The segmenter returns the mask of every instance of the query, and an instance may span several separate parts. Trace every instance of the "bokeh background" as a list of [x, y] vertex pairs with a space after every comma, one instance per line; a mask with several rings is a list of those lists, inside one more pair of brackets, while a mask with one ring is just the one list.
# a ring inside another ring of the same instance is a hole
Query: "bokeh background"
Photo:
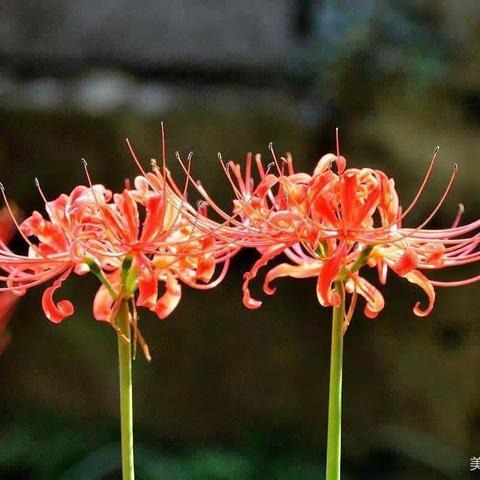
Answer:
[[[146, 164], [160, 153], [160, 120], [166, 123], [169, 159], [175, 172], [174, 151], [194, 152], [194, 173], [226, 205], [230, 194], [217, 162], [217, 150], [227, 159], [242, 161], [247, 150], [267, 154], [270, 140], [279, 153], [291, 151], [299, 168], [311, 170], [320, 156], [334, 148], [334, 127], [340, 127], [342, 151], [352, 166], [379, 167], [394, 177], [404, 204], [414, 196], [435, 146], [441, 144], [440, 160], [428, 190], [406, 223], [414, 225], [426, 217], [445, 188], [454, 160], [459, 164], [457, 183], [432, 226], [449, 225], [461, 200], [465, 203], [467, 221], [476, 218], [480, 209], [480, 6], [476, 0], [401, 1], [263, 0], [238, 2], [214, 0], [81, 0], [4, 0], [0, 5], [0, 176], [10, 195], [26, 213], [43, 207], [33, 180], [37, 176], [50, 199], [85, 181], [80, 157], [86, 157], [94, 180], [115, 189], [137, 173], [123, 141], [127, 135]], [[150, 365], [141, 357], [134, 362], [137, 478], [148, 480], [306, 480], [323, 478], [326, 430], [330, 313], [317, 304], [313, 280], [280, 280], [276, 296], [266, 299], [261, 310], [250, 312], [241, 305], [240, 280], [256, 254], [246, 253], [238, 256], [225, 283], [208, 293], [186, 290], [178, 310], [165, 322], [143, 313], [141, 322], [154, 358]], [[387, 307], [377, 320], [367, 320], [359, 310], [346, 336], [344, 379], [344, 479], [468, 479], [470, 458], [480, 455], [480, 334], [478, 286], [439, 291], [435, 311], [426, 319], [415, 318], [411, 308], [422, 293], [410, 284], [392, 277], [385, 291]], [[0, 479], [50, 480], [120, 479], [116, 344], [112, 329], [91, 319], [91, 304], [96, 285], [94, 279], [71, 279], [61, 292], [74, 300], [78, 313], [58, 327], [47, 322], [39, 307], [40, 290], [23, 298], [10, 325], [12, 343], [0, 358]]]

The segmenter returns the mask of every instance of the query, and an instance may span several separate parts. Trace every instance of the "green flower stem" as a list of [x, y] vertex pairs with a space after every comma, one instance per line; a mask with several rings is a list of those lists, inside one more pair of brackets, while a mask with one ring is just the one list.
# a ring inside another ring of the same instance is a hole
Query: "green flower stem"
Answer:
[[122, 464], [122, 476], [123, 480], [134, 480], [133, 432], [133, 411], [132, 388], [132, 375], [131, 336], [128, 306], [127, 299], [122, 301], [117, 317], [117, 324], [121, 333], [117, 334], [119, 362], [120, 409], [121, 421]]
[[333, 308], [332, 325], [331, 355], [330, 372], [329, 400], [328, 423], [327, 455], [326, 472], [326, 480], [340, 480], [341, 460], [341, 420], [342, 398], [342, 371], [343, 349], [343, 336], [342, 327], [344, 319], [345, 309], [345, 304], [344, 291], [342, 283], [337, 281], [335, 284], [335, 290], [340, 295], [341, 301], [339, 306]]

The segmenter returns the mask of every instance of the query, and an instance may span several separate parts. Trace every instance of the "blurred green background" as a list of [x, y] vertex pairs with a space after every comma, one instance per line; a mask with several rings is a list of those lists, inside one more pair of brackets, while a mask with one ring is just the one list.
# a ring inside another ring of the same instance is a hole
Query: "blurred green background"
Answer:
[[[226, 206], [230, 194], [215, 155], [242, 161], [247, 150], [268, 154], [267, 143], [273, 141], [277, 152], [292, 151], [298, 169], [312, 170], [319, 156], [334, 149], [334, 127], [340, 127], [342, 151], [351, 166], [379, 167], [395, 178], [404, 205], [414, 196], [435, 146], [441, 144], [440, 160], [426, 194], [406, 224], [415, 225], [428, 215], [442, 193], [454, 161], [460, 165], [455, 187], [432, 226], [449, 225], [461, 200], [466, 206], [466, 221], [478, 217], [480, 173], [480, 6], [476, 0], [442, 1], [398, 1], [266, 0], [238, 2], [187, 0], [156, 1], [110, 0], [5, 0], [0, 7], [0, 175], [9, 195], [26, 212], [43, 207], [32, 180], [38, 176], [50, 199], [85, 181], [80, 158], [85, 157], [95, 181], [116, 189], [137, 173], [123, 141], [127, 135], [144, 161], [160, 156], [160, 120], [166, 123], [169, 159], [175, 172], [173, 151], [194, 152], [194, 173]], [[317, 304], [313, 280], [280, 280], [277, 293], [257, 311], [247, 311], [241, 303], [240, 278], [257, 257], [251, 252], [239, 254], [226, 281], [210, 293], [185, 290], [180, 306], [166, 322], [142, 312], [141, 324], [154, 358], [150, 365], [140, 357], [135, 362], [136, 457], [139, 480], [306, 480], [323, 478], [326, 432], [330, 313]], [[411, 308], [422, 293], [413, 286], [392, 276], [384, 291], [387, 306], [377, 320], [367, 320], [359, 310], [346, 336], [344, 379], [344, 479], [468, 479], [470, 458], [480, 455], [480, 327], [476, 286], [438, 291], [437, 305], [428, 319], [415, 318]], [[0, 480], [103, 480], [120, 478], [116, 340], [111, 329], [91, 319], [91, 304], [96, 285], [94, 279], [78, 278], [67, 281], [60, 295], [73, 299], [78, 313], [58, 327], [47, 322], [40, 309], [40, 289], [21, 300], [11, 324], [12, 343], [0, 359]]]

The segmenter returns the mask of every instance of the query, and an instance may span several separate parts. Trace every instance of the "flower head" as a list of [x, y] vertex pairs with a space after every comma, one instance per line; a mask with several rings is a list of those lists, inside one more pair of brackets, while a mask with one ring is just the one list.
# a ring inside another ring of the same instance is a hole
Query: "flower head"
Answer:
[[243, 285], [244, 303], [249, 308], [258, 308], [262, 303], [250, 295], [249, 282], [255, 278], [259, 270], [282, 253], [289, 261], [273, 267], [266, 275], [263, 285], [264, 292], [270, 295], [276, 291], [271, 282], [281, 277], [317, 278], [317, 297], [322, 306], [338, 306], [342, 298], [333, 286], [339, 281], [345, 291], [353, 296], [345, 321], [347, 327], [359, 294], [366, 302], [364, 310], [366, 316], [374, 319], [384, 307], [384, 299], [379, 290], [359, 274], [362, 266], [377, 268], [380, 283], [385, 284], [388, 270], [423, 288], [429, 302], [422, 308], [418, 302], [414, 308], [414, 314], [424, 316], [431, 312], [435, 299], [435, 286], [457, 286], [480, 280], [480, 275], [455, 282], [442, 282], [429, 279], [424, 272], [480, 261], [480, 255], [477, 248], [480, 241], [480, 220], [459, 227], [462, 206], [451, 228], [431, 229], [426, 228], [443, 203], [453, 182], [457, 169], [456, 164], [444, 193], [430, 215], [419, 225], [413, 228], [403, 227], [403, 221], [424, 191], [436, 160], [438, 148], [434, 153], [426, 175], [414, 199], [405, 211], [401, 208], [393, 179], [380, 170], [365, 168], [346, 168], [346, 159], [338, 153], [324, 155], [318, 162], [312, 174], [294, 172], [292, 157], [288, 155], [278, 161], [271, 146], [273, 162], [264, 168], [259, 154], [255, 156], [259, 178], [256, 186], [251, 174], [252, 154], [248, 155], [244, 177], [238, 164], [231, 162], [223, 165], [236, 196], [231, 224], [239, 231], [237, 242], [256, 247], [261, 256], [245, 276]]
[[[4, 243], [0, 243], [0, 268], [4, 273], [2, 277], [4, 295], [23, 295], [28, 289], [41, 284], [50, 284], [43, 293], [42, 306], [47, 317], [54, 323], [59, 323], [75, 312], [70, 300], [54, 301], [54, 293], [72, 273], [82, 275], [91, 272], [102, 282], [94, 300], [93, 309], [95, 319], [109, 322], [116, 329], [115, 319], [122, 300], [129, 300], [132, 322], [139, 339], [143, 342], [136, 325], [136, 307], [145, 307], [164, 319], [175, 309], [181, 299], [182, 283], [197, 289], [213, 288], [225, 277], [233, 250], [216, 242], [215, 236], [205, 228], [199, 229], [196, 223], [207, 215], [203, 206], [197, 209], [188, 204], [185, 193], [178, 188], [165, 167], [162, 172], [155, 164], [153, 171], [136, 177], [131, 188], [129, 181], [121, 193], [113, 193], [102, 185], [93, 185], [88, 174], [89, 185], [76, 187], [69, 195], [63, 194], [52, 201], [47, 201], [37, 181], [40, 193], [45, 202], [46, 215], [35, 211], [19, 225], [2, 188], [2, 192], [12, 219], [28, 246], [27, 255], [13, 253]], [[222, 266], [218, 277], [213, 279], [218, 264]]]

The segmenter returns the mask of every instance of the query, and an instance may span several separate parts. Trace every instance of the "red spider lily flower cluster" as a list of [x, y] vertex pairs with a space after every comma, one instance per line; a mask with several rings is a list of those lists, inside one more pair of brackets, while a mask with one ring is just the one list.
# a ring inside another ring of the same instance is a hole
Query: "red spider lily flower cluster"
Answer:
[[[422, 308], [419, 301], [414, 307], [414, 313], [419, 316], [428, 315], [435, 304], [435, 287], [465, 285], [480, 280], [480, 275], [455, 282], [444, 282], [432, 280], [425, 275], [426, 271], [463, 265], [479, 261], [480, 220], [461, 226], [460, 220], [463, 210], [461, 206], [453, 225], [445, 229], [425, 229], [442, 205], [452, 185], [457, 169], [456, 164], [444, 193], [430, 215], [416, 228], [404, 228], [402, 222], [424, 191], [436, 160], [438, 147], [435, 151], [424, 179], [411, 204], [402, 212], [393, 180], [381, 171], [368, 168], [346, 168], [346, 159], [339, 154], [337, 138], [337, 153], [322, 156], [312, 174], [295, 173], [290, 154], [278, 161], [271, 146], [273, 162], [264, 168], [260, 155], [247, 155], [245, 173], [243, 177], [240, 165], [230, 162], [222, 165], [235, 194], [234, 213], [230, 217], [215, 204], [202, 188], [197, 189], [226, 222], [217, 228], [223, 239], [229, 238], [238, 245], [256, 248], [261, 256], [244, 278], [243, 289], [244, 305], [251, 309], [259, 308], [262, 302], [251, 297], [249, 285], [260, 269], [282, 253], [290, 260], [273, 267], [266, 275], [263, 285], [264, 293], [271, 295], [276, 291], [271, 282], [280, 277], [317, 278], [316, 290], [319, 303], [323, 306], [338, 306], [342, 298], [334, 286], [338, 281], [345, 293], [351, 294], [350, 306], [346, 313], [344, 328], [348, 326], [359, 294], [365, 301], [364, 314], [373, 319], [384, 307], [384, 298], [377, 288], [360, 275], [360, 268], [365, 265], [376, 268], [380, 283], [385, 285], [388, 269], [423, 289], [429, 302]], [[257, 186], [252, 176], [252, 161], [256, 162], [259, 178]]]
[[[69, 195], [63, 194], [52, 201], [47, 201], [37, 182], [39, 190], [45, 202], [46, 216], [36, 211], [19, 225], [1, 187], [11, 216], [28, 246], [27, 255], [14, 254], [4, 243], [0, 243], [0, 264], [3, 295], [18, 296], [35, 286], [52, 282], [42, 296], [42, 307], [49, 320], [57, 324], [74, 313], [74, 307], [69, 300], [53, 301], [54, 293], [72, 273], [80, 275], [91, 272], [102, 282], [93, 302], [93, 311], [95, 319], [109, 322], [115, 327], [115, 319], [122, 300], [129, 299], [133, 322], [136, 318], [136, 307], [146, 307], [164, 320], [180, 302], [182, 283], [194, 288], [205, 289], [214, 287], [224, 278], [233, 252], [231, 247], [217, 241], [214, 235], [196, 227], [196, 223], [207, 215], [204, 206], [196, 209], [186, 201], [186, 192], [179, 189], [166, 169], [162, 172], [156, 166], [153, 172], [135, 178], [132, 189], [128, 186], [120, 193], [113, 193], [102, 185], [77, 186]], [[218, 264], [222, 265], [219, 277], [213, 279]], [[159, 285], [163, 285], [163, 291], [159, 292]]]
[[[49, 202], [36, 182], [45, 204], [46, 216], [36, 211], [19, 225], [0, 184], [9, 214], [28, 246], [27, 255], [14, 254], [0, 239], [0, 280], [4, 284], [0, 289], [0, 313], [9, 311], [15, 299], [34, 286], [50, 283], [43, 294], [42, 305], [46, 316], [56, 324], [75, 312], [69, 300], [53, 301], [54, 293], [71, 274], [93, 273], [101, 283], [92, 305], [95, 319], [109, 322], [118, 331], [115, 321], [122, 300], [128, 300], [136, 336], [144, 346], [136, 324], [136, 307], [145, 307], [165, 319], [180, 302], [182, 284], [198, 289], [214, 288], [225, 277], [232, 257], [242, 248], [255, 248], [261, 256], [244, 276], [243, 291], [244, 304], [251, 309], [260, 307], [262, 301], [252, 298], [249, 286], [261, 268], [283, 253], [289, 261], [275, 266], [266, 274], [262, 289], [271, 296], [275, 291], [272, 282], [280, 277], [317, 278], [316, 293], [321, 306], [339, 306], [346, 293], [351, 295], [350, 307], [346, 310], [344, 327], [348, 326], [359, 295], [365, 300], [364, 314], [373, 319], [384, 307], [384, 299], [380, 291], [359, 273], [363, 266], [376, 267], [380, 283], [385, 284], [388, 270], [423, 288], [429, 302], [423, 308], [418, 301], [413, 312], [419, 316], [428, 315], [435, 304], [435, 287], [465, 285], [480, 280], [480, 275], [453, 282], [445, 282], [429, 279], [424, 272], [472, 263], [480, 261], [480, 220], [461, 226], [462, 206], [451, 228], [442, 229], [426, 228], [445, 200], [456, 175], [455, 167], [444, 193], [430, 215], [416, 228], [405, 228], [402, 222], [415, 205], [426, 187], [436, 160], [438, 148], [434, 153], [423, 182], [408, 208], [402, 211], [393, 180], [382, 171], [368, 168], [346, 168], [346, 159], [339, 154], [337, 132], [337, 153], [323, 156], [311, 174], [294, 172], [292, 156], [288, 155], [278, 161], [271, 146], [273, 161], [265, 169], [259, 155], [248, 154], [244, 174], [239, 165], [219, 158], [234, 192], [233, 212], [223, 210], [190, 175], [190, 157], [187, 165], [177, 156], [187, 178], [182, 190], [173, 180], [165, 164], [165, 143], [161, 170], [153, 160], [151, 172], [144, 171], [129, 143], [129, 148], [141, 174], [120, 193], [114, 193], [99, 184], [93, 185], [86, 169], [89, 185], [76, 187], [71, 193]], [[196, 208], [186, 200], [190, 185], [205, 199]], [[215, 221], [207, 216], [207, 206], [222, 219]], [[251, 172], [254, 161], [259, 178], [256, 183]], [[218, 265], [221, 273], [213, 280]]]
[[[18, 298], [16, 295], [10, 292], [0, 292], [0, 355], [9, 343], [9, 335], [6, 329], [13, 312], [16, 303]], [[9, 214], [7, 209], [3, 208], [0, 212], [0, 248], [7, 248], [6, 246], [13, 236], [15, 230], [15, 226]]]

